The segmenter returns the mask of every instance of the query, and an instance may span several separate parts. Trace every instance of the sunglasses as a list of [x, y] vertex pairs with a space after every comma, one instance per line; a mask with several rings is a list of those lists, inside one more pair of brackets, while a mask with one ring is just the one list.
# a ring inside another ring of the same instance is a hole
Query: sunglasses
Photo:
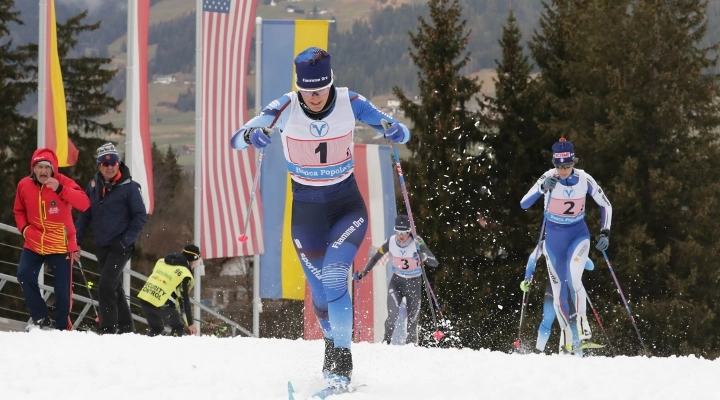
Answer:
[[104, 167], [114, 167], [118, 165], [118, 162], [101, 162], [101, 165]]
[[395, 230], [395, 233], [398, 235], [406, 235], [410, 234], [410, 230]]
[[312, 90], [299, 89], [299, 92], [303, 94], [303, 95], [312, 96], [316, 94], [319, 96], [324, 95], [328, 93], [331, 87], [329, 85], [328, 87]]
[[555, 167], [560, 170], [564, 170], [573, 168], [574, 163], [567, 163], [565, 164], [555, 164]]

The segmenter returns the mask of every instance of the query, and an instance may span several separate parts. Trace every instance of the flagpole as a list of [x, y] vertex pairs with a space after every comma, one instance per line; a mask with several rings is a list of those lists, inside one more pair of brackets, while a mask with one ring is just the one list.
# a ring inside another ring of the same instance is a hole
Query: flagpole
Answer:
[[[137, 86], [135, 83], [136, 77], [135, 73], [137, 66], [137, 60], [135, 56], [137, 49], [137, 34], [136, 17], [138, 10], [137, 0], [128, 0], [127, 38], [126, 53], [126, 105], [125, 144], [125, 164], [129, 167], [133, 165], [133, 157], [139, 156], [132, 153], [132, 143], [137, 134], [135, 130], [134, 118], [136, 117], [133, 101]], [[131, 277], [128, 271], [131, 270], [131, 260], [128, 258], [123, 275], [123, 288], [129, 299], [125, 300], [129, 303]]]
[[[37, 148], [45, 148], [45, 143], [46, 103], [47, 77], [47, 25], [48, 21], [47, 8], [47, 0], [39, 0], [39, 23], [38, 58], [38, 105], [37, 128]], [[44, 284], [44, 267], [40, 269], [38, 280], [40, 286]], [[44, 295], [44, 290], [40, 289], [41, 296]]]
[[45, 147], [45, 131], [46, 109], [46, 93], [47, 81], [46, 77], [47, 71], [47, 44], [46, 40], [47, 36], [47, 0], [39, 0], [39, 30], [38, 53], [38, 105], [37, 128], [37, 148], [41, 148]]
[[[261, 84], [262, 52], [262, 17], [256, 17], [256, 44], [255, 48], [256, 52], [255, 73], [256, 86], [255, 95], [255, 101], [256, 115], [260, 111], [263, 105], [261, 104], [262, 98], [261, 90], [262, 90]], [[255, 254], [253, 258], [253, 336], [259, 338], [259, 315], [262, 310], [262, 305], [260, 295], [260, 254]], [[248, 214], [252, 211], [248, 209]]]
[[[195, 149], [194, 182], [194, 226], [193, 230], [194, 244], [200, 246], [201, 240], [200, 223], [202, 184], [202, 129], [203, 118], [202, 95], [202, 89], [203, 67], [202, 63], [203, 43], [202, 22], [203, 4], [203, 0], [196, 0], [196, 45], [195, 58], [196, 66], [195, 93]], [[201, 302], [201, 278], [204, 274], [204, 264], [196, 266], [194, 272], [195, 278], [194, 297], [197, 302]], [[197, 304], [194, 308], [194, 323], [197, 329], [197, 335], [200, 335], [201, 327], [200, 319], [201, 317], [201, 309]], [[206, 249], [201, 249], [201, 252], [206, 251]]]

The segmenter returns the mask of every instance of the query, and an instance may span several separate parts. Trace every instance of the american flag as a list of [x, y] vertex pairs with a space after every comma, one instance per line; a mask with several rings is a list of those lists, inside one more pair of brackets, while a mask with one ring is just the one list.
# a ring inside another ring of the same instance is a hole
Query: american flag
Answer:
[[[200, 213], [201, 250], [205, 259], [244, 256], [263, 253], [264, 249], [261, 226], [261, 201], [257, 192], [251, 211], [248, 209], [254, 174], [256, 170], [254, 148], [238, 152], [230, 147], [231, 135], [247, 121], [246, 85], [250, 47], [257, 0], [203, 0], [202, 21], [202, 117], [202, 189]], [[237, 240], [243, 229], [244, 218], [251, 213], [247, 234], [249, 240], [243, 244]]]

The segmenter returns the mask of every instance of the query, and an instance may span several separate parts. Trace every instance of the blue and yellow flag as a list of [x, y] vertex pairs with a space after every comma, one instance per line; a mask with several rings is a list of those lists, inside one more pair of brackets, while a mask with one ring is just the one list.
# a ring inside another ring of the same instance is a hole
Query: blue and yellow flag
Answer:
[[[286, 170], [282, 146], [267, 146], [262, 167], [260, 189], [262, 193], [264, 252], [260, 257], [260, 298], [281, 298], [302, 300], [305, 296], [305, 278], [290, 235], [291, 208], [292, 200], [290, 177]], [[260, 31], [262, 36], [261, 59], [258, 70], [261, 75], [261, 101], [261, 108], [286, 93], [295, 90], [294, 79], [294, 59], [297, 54], [311, 46], [328, 49], [328, 32], [329, 20], [262, 20]]]

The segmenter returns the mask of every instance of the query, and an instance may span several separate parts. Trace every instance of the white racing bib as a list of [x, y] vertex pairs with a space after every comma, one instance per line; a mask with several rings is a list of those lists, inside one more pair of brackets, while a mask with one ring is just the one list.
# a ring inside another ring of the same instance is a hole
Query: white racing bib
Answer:
[[284, 129], [281, 133], [287, 169], [294, 181], [308, 186], [325, 186], [335, 184], [344, 180], [353, 172], [354, 165], [353, 154], [353, 135], [355, 124], [355, 118], [351, 107], [347, 88], [336, 88], [336, 101], [333, 111], [322, 120], [314, 120], [309, 118], [304, 114], [296, 92], [290, 93], [292, 104], [291, 113]]
[[394, 235], [389, 238], [389, 252], [392, 256], [393, 260], [393, 272], [398, 275], [405, 277], [414, 277], [422, 274], [415, 244], [411, 242], [407, 247], [401, 247], [397, 245], [396, 236]]
[[585, 205], [586, 195], [588, 191], [588, 183], [585, 174], [578, 174], [579, 179], [577, 184], [570, 186], [564, 186], [559, 182], [552, 191], [550, 197], [549, 204], [545, 213], [547, 220], [560, 224], [572, 224], [584, 219], [585, 213]]

